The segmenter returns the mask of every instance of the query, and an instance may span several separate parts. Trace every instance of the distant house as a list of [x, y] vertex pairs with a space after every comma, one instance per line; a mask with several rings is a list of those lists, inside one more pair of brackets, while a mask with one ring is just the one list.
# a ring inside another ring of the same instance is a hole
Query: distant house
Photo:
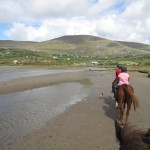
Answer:
[[58, 59], [58, 57], [57, 56], [53, 56], [53, 59]]
[[14, 59], [13, 64], [21, 63], [17, 60], [15, 60]]
[[98, 61], [92, 61], [93, 66], [94, 65], [98, 65]]

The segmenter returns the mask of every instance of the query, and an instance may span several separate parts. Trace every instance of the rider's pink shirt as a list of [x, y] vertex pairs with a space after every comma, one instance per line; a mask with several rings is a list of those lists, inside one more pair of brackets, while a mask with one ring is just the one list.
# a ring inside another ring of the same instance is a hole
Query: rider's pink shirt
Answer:
[[122, 85], [125, 84], [129, 85], [129, 74], [125, 72], [123, 72], [118, 75], [119, 79], [119, 81], [118, 85]]

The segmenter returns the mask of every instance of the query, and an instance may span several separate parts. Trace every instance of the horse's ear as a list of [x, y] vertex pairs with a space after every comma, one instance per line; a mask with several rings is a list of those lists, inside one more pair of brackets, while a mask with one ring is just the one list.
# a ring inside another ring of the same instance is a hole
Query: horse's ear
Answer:
[[144, 142], [150, 145], [150, 129], [149, 129], [143, 138], [142, 138]]
[[115, 120], [115, 127], [116, 135], [117, 139], [121, 142], [122, 140], [121, 133], [122, 129], [119, 124], [117, 120]]

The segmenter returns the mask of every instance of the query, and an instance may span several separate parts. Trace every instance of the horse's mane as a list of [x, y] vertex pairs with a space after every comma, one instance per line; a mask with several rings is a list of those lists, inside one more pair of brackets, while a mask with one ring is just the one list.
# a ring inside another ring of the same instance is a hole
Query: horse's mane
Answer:
[[132, 125], [128, 124], [123, 127], [124, 128], [119, 127], [120, 129], [120, 136], [118, 133], [118, 136], [116, 131], [116, 133], [117, 137], [120, 142], [120, 145], [123, 150], [150, 150], [150, 129], [147, 131], [145, 131], [141, 129], [139, 129], [134, 125]]
[[[144, 143], [143, 138], [145, 138], [145, 136], [147, 132], [142, 130], [143, 129], [138, 129], [136, 126], [132, 125], [127, 125], [123, 128], [122, 132], [122, 136], [123, 140], [122, 138], [124, 145], [125, 145], [129, 147], [133, 147], [134, 146], [134, 148], [136, 144], [136, 147], [141, 148], [141, 147], [144, 149], [142, 150], [145, 150], [144, 147], [146, 148], [148, 146]], [[134, 145], [132, 144], [134, 143]], [[139, 149], [141, 150], [143, 149], [141, 149]]]

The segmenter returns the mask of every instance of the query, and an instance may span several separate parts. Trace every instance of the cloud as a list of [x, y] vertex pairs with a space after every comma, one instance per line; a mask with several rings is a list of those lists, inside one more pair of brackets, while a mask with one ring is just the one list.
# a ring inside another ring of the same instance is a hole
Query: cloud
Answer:
[[108, 11], [109, 7], [110, 8], [117, 3], [117, 0], [110, 0], [112, 1], [108, 0], [101, 0], [97, 1], [94, 5], [93, 3], [89, 8], [88, 13], [89, 16], [100, 15], [101, 15], [107, 11]]
[[64, 0], [66, 1], [58, 0], [28, 0], [24, 1], [20, 0], [6, 0], [4, 1], [0, 0], [1, 3], [0, 8], [0, 22], [6, 22], [19, 21], [23, 22], [30, 21], [37, 21], [45, 19], [45, 18], [48, 19], [56, 17], [69, 17], [82, 16], [86, 15], [87, 12], [89, 8], [92, 4], [89, 0], [82, 0], [82, 2], [79, 0]]
[[65, 17], [65, 18], [70, 17], [77, 17], [82, 16], [87, 17], [89, 16], [96, 17], [107, 10], [112, 6], [116, 4], [118, 0], [99, 0], [95, 1], [91, 0], [81, 0], [83, 1], [77, 0], [64, 0], [66, 1], [58, 0], [28, 0], [24, 1], [20, 0], [6, 0], [2, 2], [1, 1], [3, 0], [0, 0], [1, 3], [0, 8], [0, 14], [4, 14], [0, 16], [0, 18], [1, 22], [6, 21], [17, 21], [21, 22], [32, 21], [40, 21], [46, 19], [56, 18], [60, 18]]
[[31, 2], [31, 9], [29, 9], [31, 15], [33, 15], [35, 17], [45, 17], [49, 18], [58, 17], [62, 17], [73, 16], [85, 14], [85, 13], [88, 8], [88, 0], [82, 0], [82, 2], [79, 1], [81, 0], [64, 0], [66, 1], [58, 0], [44, 0], [44, 3], [43, 0], [34, 0], [32, 1]]
[[15, 19], [20, 17], [21, 15], [22, 17], [22, 10], [19, 3], [17, 3], [14, 1], [6, 0], [4, 1], [0, 0], [0, 22], [11, 22], [15, 20]]
[[128, 4], [125, 10], [122, 15], [124, 18], [134, 20], [132, 19], [137, 20], [141, 20], [145, 19], [144, 20], [150, 17], [149, 12], [150, 5], [150, 1], [148, 0], [136, 0], [136, 2], [134, 1], [130, 1], [132, 2]]
[[150, 30], [149, 26], [150, 22], [150, 19], [148, 20], [144, 23], [140, 21], [135, 21], [129, 22], [123, 18], [118, 18], [118, 16], [114, 15], [110, 15], [108, 16], [102, 17], [98, 24], [97, 28], [98, 35], [104, 35], [104, 37], [110, 39], [115, 40], [128, 41], [135, 42], [146, 43], [146, 44], [150, 43]]
[[84, 34], [93, 35], [114, 40], [122, 40], [129, 41], [146, 43], [150, 43], [150, 14], [149, 16], [150, 1], [148, 0], [98, 0], [64, 0], [66, 1], [58, 0], [28, 0], [24, 1], [20, 0], [6, 0], [2, 2], [1, 1], [0, 10], [0, 22], [5, 24], [9, 22], [9, 28], [5, 29], [3, 33], [8, 39], [17, 40], [41, 41], [48, 40], [59, 37], [65, 35], [75, 35]]
[[10, 38], [8, 39], [22, 40], [27, 39], [25, 40], [31, 41], [35, 41], [33, 40], [40, 41], [48, 40], [50, 39], [65, 35], [71, 35], [82, 34], [97, 35], [95, 31], [95, 20], [92, 24], [92, 20], [91, 23], [90, 21], [83, 18], [79, 18], [67, 19], [61, 18], [63, 19], [55, 19], [47, 20], [43, 21], [41, 25], [36, 27], [28, 25], [26, 25], [22, 23], [13, 23], [13, 24], [12, 28], [6, 31], [5, 34]]

